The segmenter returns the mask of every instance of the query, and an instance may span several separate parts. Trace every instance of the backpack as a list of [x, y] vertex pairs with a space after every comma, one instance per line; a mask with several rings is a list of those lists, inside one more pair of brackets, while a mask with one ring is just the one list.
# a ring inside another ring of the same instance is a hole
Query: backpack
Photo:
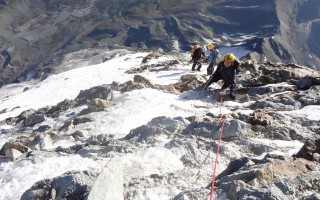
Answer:
[[196, 49], [201, 48], [201, 46], [197, 44], [195, 45], [194, 45], [191, 51], [191, 56], [193, 56]]
[[221, 61], [222, 59], [223, 61], [223, 57], [219, 50], [220, 49], [214, 49], [214, 62], [217, 63]]

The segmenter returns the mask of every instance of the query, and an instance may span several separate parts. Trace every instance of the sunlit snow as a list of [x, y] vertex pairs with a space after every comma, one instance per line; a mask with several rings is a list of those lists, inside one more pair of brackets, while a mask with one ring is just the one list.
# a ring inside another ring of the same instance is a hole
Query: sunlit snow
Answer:
[[[74, 99], [81, 90], [104, 84], [109, 84], [115, 81], [122, 83], [133, 79], [134, 74], [124, 73], [129, 69], [141, 66], [142, 59], [148, 52], [142, 53], [123, 53], [115, 56], [104, 63], [87, 66], [89, 62], [80, 57], [78, 61], [71, 55], [72, 62], [66, 61], [60, 65], [60, 69], [64, 64], [73, 69], [72, 63], [83, 65], [82, 67], [53, 75], [40, 82], [36, 81], [8, 85], [0, 89], [0, 96], [1, 100], [0, 107], [0, 129], [13, 128], [2, 121], [9, 117], [13, 117], [30, 108], [37, 109], [54, 105], [66, 99]], [[88, 136], [103, 134], [114, 134], [117, 138], [128, 134], [130, 130], [145, 124], [155, 117], [160, 116], [175, 117], [179, 116], [186, 117], [193, 115], [200, 115], [210, 112], [219, 114], [219, 103], [209, 97], [204, 99], [198, 99], [198, 92], [190, 93], [179, 96], [162, 92], [154, 89], [135, 90], [121, 94], [116, 92], [113, 101], [115, 105], [109, 108], [106, 112], [91, 113], [87, 115], [94, 118], [94, 122], [79, 124], [76, 129], [89, 130]], [[23, 192], [29, 188], [38, 180], [56, 177], [67, 171], [76, 170], [91, 170], [100, 171], [108, 159], [93, 160], [79, 156], [61, 155], [48, 158], [44, 157], [42, 161], [35, 164], [27, 160], [0, 163], [0, 199], [7, 200], [19, 199]], [[133, 174], [149, 175], [155, 173], [164, 173], [182, 170], [183, 166], [177, 154], [159, 146], [152, 148], [144, 149], [136, 153], [128, 154], [122, 158], [126, 175]], [[177, 65], [173, 71], [146, 72], [141, 74], [154, 83], [164, 85], [178, 82], [183, 74], [190, 73], [191, 63]], [[320, 120], [319, 107], [310, 106], [298, 111], [282, 112], [286, 114], [304, 116], [309, 119]], [[229, 102], [224, 103], [222, 110], [223, 114], [231, 113], [230, 107], [238, 107], [238, 112], [249, 113], [253, 111], [240, 109], [251, 102], [241, 103]], [[165, 188], [157, 188], [146, 194], [141, 194], [146, 200], [148, 195], [166, 199], [170, 192], [178, 192], [168, 190], [164, 193]], [[60, 120], [48, 119], [40, 125], [46, 124], [52, 127], [60, 126], [65, 117], [71, 112], [79, 112], [75, 108], [61, 114]], [[248, 52], [244, 48], [221, 48], [221, 53], [234, 51], [238, 57]], [[69, 146], [77, 143], [71, 138], [54, 143], [49, 149], [61, 146]], [[18, 135], [5, 134], [0, 136], [0, 145]], [[160, 61], [176, 59], [170, 55], [151, 60], [148, 64], [156, 63]], [[222, 157], [218, 171], [223, 170], [228, 163]], [[296, 149], [299, 144], [294, 142], [293, 146], [286, 145], [286, 147]], [[226, 147], [237, 152], [231, 144], [225, 143]], [[179, 55], [188, 62], [189, 54]], [[202, 72], [196, 72], [204, 75], [206, 66], [204, 64]]]

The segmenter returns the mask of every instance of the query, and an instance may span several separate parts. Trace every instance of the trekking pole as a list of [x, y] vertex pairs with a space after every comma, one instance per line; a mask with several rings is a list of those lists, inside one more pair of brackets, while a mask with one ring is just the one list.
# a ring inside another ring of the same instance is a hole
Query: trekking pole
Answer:
[[212, 74], [202, 89], [203, 90], [207, 87], [210, 81], [211, 81], [213, 77]]

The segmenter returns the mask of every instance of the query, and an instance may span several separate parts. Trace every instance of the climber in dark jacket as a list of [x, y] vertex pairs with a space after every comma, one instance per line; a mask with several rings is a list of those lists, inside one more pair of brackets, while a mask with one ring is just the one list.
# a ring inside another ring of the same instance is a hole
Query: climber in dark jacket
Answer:
[[215, 71], [206, 83], [203, 89], [207, 89], [211, 83], [221, 80], [224, 82], [221, 88], [222, 90], [228, 87], [230, 87], [230, 97], [231, 99], [235, 99], [236, 80], [236, 76], [239, 71], [240, 71], [239, 66], [240, 63], [232, 53], [228, 53], [224, 58], [224, 60], [219, 63], [218, 63], [216, 71]]
[[206, 56], [205, 57], [205, 52], [203, 50], [200, 45], [196, 45], [196, 47], [194, 51], [193, 51], [191, 56], [192, 56], [193, 65], [192, 66], [192, 71], [195, 71], [195, 67], [198, 66], [197, 69], [197, 71], [201, 71], [200, 70], [202, 66], [200, 60], [202, 59], [200, 58], [205, 58]]

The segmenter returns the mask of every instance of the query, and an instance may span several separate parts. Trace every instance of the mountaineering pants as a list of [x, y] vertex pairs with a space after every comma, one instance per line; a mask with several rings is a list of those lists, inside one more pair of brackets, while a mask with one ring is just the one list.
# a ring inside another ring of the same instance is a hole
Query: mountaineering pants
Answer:
[[229, 87], [230, 91], [230, 94], [233, 94], [234, 96], [235, 92], [236, 85], [236, 81], [235, 79], [231, 79], [227, 80], [223, 79], [221, 75], [219, 73], [215, 73], [211, 75], [211, 76], [205, 85], [204, 89], [207, 89], [211, 83], [212, 84], [214, 82], [218, 82], [219, 80], [223, 80], [223, 84], [221, 88], [221, 89], [225, 89], [225, 88]]
[[192, 67], [192, 71], [195, 71], [195, 67], [197, 66], [197, 69], [199, 72], [202, 66], [200, 62], [200, 60], [192, 60], [194, 61]]
[[211, 62], [207, 68], [207, 75], [211, 75], [213, 72], [214, 67], [214, 63], [212, 61], [212, 64]]

